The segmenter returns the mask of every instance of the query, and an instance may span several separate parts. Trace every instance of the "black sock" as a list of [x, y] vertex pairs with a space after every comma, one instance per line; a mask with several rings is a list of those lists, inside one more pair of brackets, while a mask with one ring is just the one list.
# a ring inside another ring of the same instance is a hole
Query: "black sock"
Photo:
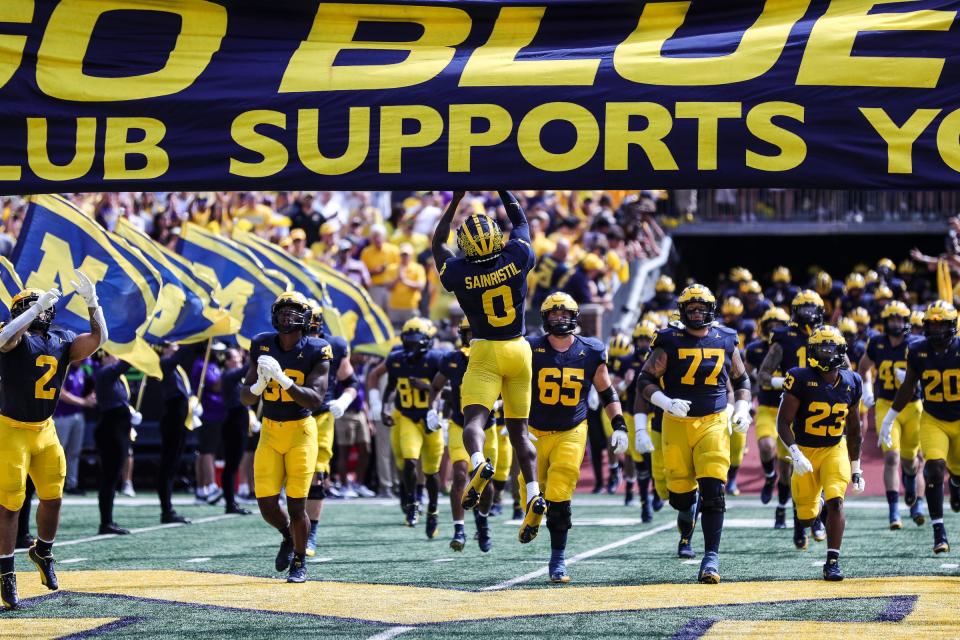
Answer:
[[733, 465], [728, 468], [728, 482], [735, 481], [739, 470], [739, 466], [737, 465], [735, 466]]
[[428, 513], [436, 513], [438, 508], [439, 481], [436, 474], [431, 474], [426, 477], [426, 485], [428, 497]]
[[931, 481], [928, 479], [925, 489], [925, 495], [927, 502], [928, 509], [931, 519], [943, 519], [943, 510], [944, 492], [942, 479], [938, 481]]
[[37, 537], [36, 544], [36, 550], [41, 556], [45, 556], [50, 555], [53, 546], [53, 542], [46, 542], [38, 538]]
[[762, 466], [764, 473], [767, 477], [771, 477], [775, 475], [775, 462], [776, 462], [775, 458], [766, 461], [762, 461]]
[[910, 494], [915, 494], [916, 488], [916, 474], [910, 474], [905, 471], [902, 471], [901, 476], [901, 480], [904, 487], [905, 493]]
[[292, 536], [288, 525], [281, 529], [280, 528], [280, 532], [285, 542], [292, 542]]
[[839, 551], [833, 550], [828, 550], [827, 555], [827, 560], [833, 560], [838, 561], [839, 559], [839, 555], [840, 555]]
[[724, 519], [723, 497], [725, 490], [724, 483], [714, 478], [704, 478], [699, 480], [701, 505], [700, 516], [704, 539], [704, 551], [718, 553], [719, 549]]
[[14, 571], [14, 557], [11, 553], [11, 555], [7, 557], [0, 557], [0, 574], [5, 574], [10, 573]]
[[785, 484], [781, 482], [777, 484], [778, 494], [778, 500], [779, 506], [785, 506], [789, 500], [791, 493], [791, 489], [790, 484]]
[[294, 555], [294, 563], [305, 563], [305, 554], [295, 552]]
[[895, 491], [886, 491], [886, 496], [888, 504], [892, 505], [897, 503], [899, 500], [899, 492]]
[[692, 508], [682, 511], [678, 511], [677, 518], [678, 527], [682, 538], [688, 539], [692, 536], [695, 522], [695, 512], [693, 506]]
[[637, 490], [638, 496], [643, 503], [647, 502], [649, 498], [650, 479], [649, 475], [645, 477], [638, 477], [637, 482]]

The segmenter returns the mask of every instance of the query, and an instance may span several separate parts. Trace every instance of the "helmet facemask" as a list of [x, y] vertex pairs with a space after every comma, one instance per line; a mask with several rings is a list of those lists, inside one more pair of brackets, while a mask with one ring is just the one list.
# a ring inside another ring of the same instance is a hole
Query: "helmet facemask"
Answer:
[[[56, 307], [51, 307], [48, 309], [40, 312], [36, 318], [29, 325], [28, 330], [46, 333], [49, 329], [55, 317], [56, 311]], [[39, 300], [39, 294], [31, 294], [19, 300], [11, 307], [10, 314], [12, 319], [21, 315], [25, 312], [35, 303]]]
[[840, 345], [830, 342], [817, 343], [809, 346], [809, 351], [808, 364], [819, 371], [826, 372], [832, 371], [840, 368], [844, 362], [844, 356], [846, 352], [846, 344]]
[[715, 320], [715, 304], [709, 303], [705, 301], [695, 299], [680, 304], [680, 310], [681, 320], [686, 327], [693, 329], [699, 329], [710, 325]]
[[817, 327], [823, 323], [823, 308], [815, 304], [807, 304], [796, 305], [793, 309], [792, 318], [796, 324], [808, 327]]
[[935, 349], [943, 349], [948, 345], [957, 333], [956, 321], [952, 320], [926, 320], [924, 323], [924, 335]]
[[905, 335], [909, 330], [909, 324], [906, 319], [901, 316], [894, 315], [889, 317], [884, 320], [884, 330], [887, 336], [899, 337]]
[[312, 314], [298, 305], [292, 303], [290, 304], [282, 304], [274, 308], [272, 315], [272, 325], [277, 332], [283, 334], [289, 334], [301, 331], [305, 333], [309, 331]]
[[578, 320], [579, 314], [570, 309], [560, 308], [551, 308], [542, 313], [542, 321], [543, 329], [548, 335], [561, 336], [573, 334], [576, 330], [578, 326]]

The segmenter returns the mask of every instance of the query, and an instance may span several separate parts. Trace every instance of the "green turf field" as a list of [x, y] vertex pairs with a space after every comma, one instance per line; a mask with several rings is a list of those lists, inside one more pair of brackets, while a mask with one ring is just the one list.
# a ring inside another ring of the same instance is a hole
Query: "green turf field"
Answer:
[[[117, 507], [117, 520], [126, 527], [143, 530], [126, 537], [96, 538], [96, 504], [66, 504], [56, 552], [62, 590], [50, 596], [22, 553], [17, 556], [23, 610], [0, 615], [0, 636], [24, 638], [95, 636], [109, 638], [211, 637], [272, 638], [299, 633], [305, 638], [434, 638], [469, 635], [494, 638], [625, 637], [676, 638], [852, 637], [883, 633], [885, 637], [960, 637], [958, 552], [934, 557], [930, 524], [918, 527], [907, 519], [903, 531], [887, 531], [885, 505], [877, 501], [850, 500], [842, 564], [848, 579], [837, 585], [818, 580], [826, 543], [814, 543], [803, 553], [793, 549], [790, 531], [772, 530], [773, 509], [748, 496], [730, 500], [722, 547], [721, 586], [695, 585], [698, 561], [687, 565], [675, 557], [677, 538], [669, 506], [657, 514], [654, 524], [639, 524], [639, 508], [625, 508], [618, 497], [577, 496], [568, 552], [572, 582], [562, 587], [546, 583], [545, 562], [549, 553], [548, 532], [526, 547], [516, 543], [517, 526], [495, 519], [493, 552], [482, 555], [472, 540], [463, 554], [447, 548], [452, 526], [444, 519], [438, 539], [426, 540], [422, 525], [413, 530], [402, 525], [399, 507], [382, 501], [329, 502], [321, 524], [321, 544], [309, 567], [311, 583], [288, 586], [272, 567], [279, 536], [256, 516], [224, 516], [219, 508], [184, 506], [177, 509], [198, 521], [194, 525], [158, 527], [158, 507], [152, 503]], [[960, 515], [947, 514], [948, 533], [960, 544]]]

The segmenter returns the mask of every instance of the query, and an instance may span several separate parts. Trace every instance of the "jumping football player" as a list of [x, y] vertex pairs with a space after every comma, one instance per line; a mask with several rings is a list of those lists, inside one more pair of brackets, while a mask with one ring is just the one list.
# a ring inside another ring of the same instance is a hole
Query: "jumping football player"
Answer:
[[[700, 583], [719, 584], [719, 548], [725, 509], [725, 487], [730, 461], [730, 446], [728, 426], [731, 422], [739, 433], [749, 429], [751, 400], [750, 383], [740, 356], [736, 331], [713, 324], [716, 311], [716, 299], [707, 287], [695, 283], [683, 290], [677, 302], [683, 327], [670, 326], [659, 332], [652, 346], [654, 350], [644, 366], [640, 381], [643, 398], [663, 410], [662, 441], [670, 504], [678, 511], [678, 526], [682, 532], [677, 554], [685, 559], [693, 556], [690, 540], [695, 524], [695, 511], [699, 493], [705, 550], [698, 575]], [[735, 389], [735, 405], [731, 419], [727, 413], [727, 379]]]
[[[791, 322], [785, 327], [773, 330], [770, 339], [770, 346], [758, 372], [758, 381], [762, 389], [781, 390], [784, 378], [775, 374], [779, 371], [784, 372], [797, 367], [805, 367], [807, 363], [807, 342], [810, 335], [823, 324], [824, 312], [824, 304], [818, 293], [812, 290], [801, 290], [791, 302]], [[779, 529], [786, 529], [786, 505], [790, 498], [791, 487], [789, 467], [781, 467], [777, 486], [778, 492], [778, 504], [776, 508], [774, 528]], [[815, 541], [822, 541], [826, 539], [826, 530], [819, 517], [813, 522], [812, 531]], [[802, 537], [796, 537], [794, 541], [798, 548], [805, 548], [807, 544], [805, 531]]]
[[56, 287], [46, 292], [36, 289], [25, 289], [13, 297], [10, 310], [11, 320], [0, 331], [0, 377], [3, 381], [3, 392], [0, 396], [0, 466], [4, 479], [0, 492], [0, 598], [5, 609], [17, 609], [19, 602], [14, 565], [14, 549], [18, 524], [18, 513], [24, 501], [28, 473], [35, 486], [39, 504], [36, 515], [38, 537], [27, 554], [40, 573], [42, 584], [50, 590], [58, 589], [52, 549], [59, 524], [66, 465], [65, 454], [57, 436], [52, 418], [69, 366], [94, 354], [108, 338], [107, 326], [93, 283], [81, 272], [75, 271], [77, 281], [70, 283], [87, 306], [91, 332], [78, 335], [66, 330], [51, 329], [60, 295]]
[[[257, 335], [250, 344], [251, 362], [240, 391], [242, 403], [250, 406], [263, 400], [262, 426], [254, 460], [254, 478], [259, 509], [265, 521], [281, 533], [282, 540], [275, 562], [277, 572], [289, 569], [287, 582], [301, 583], [306, 581], [306, 547], [310, 524], [305, 505], [315, 473], [318, 453], [317, 423], [312, 414], [321, 408], [326, 394], [332, 350], [327, 341], [309, 336], [311, 309], [306, 297], [297, 292], [286, 292], [277, 297], [271, 308], [271, 321], [276, 331]], [[287, 510], [280, 505], [279, 493], [285, 486]]]
[[925, 494], [933, 528], [935, 553], [946, 553], [950, 548], [943, 520], [943, 488], [946, 472], [950, 472], [949, 484], [951, 509], [960, 512], [960, 340], [956, 339], [958, 311], [949, 303], [939, 299], [928, 307], [924, 316], [924, 338], [908, 346], [905, 376], [882, 422], [880, 439], [888, 448], [893, 445], [894, 427], [900, 415], [912, 401], [915, 387], [922, 379], [923, 411], [920, 421], [920, 445], [925, 459], [923, 474], [926, 484]]
[[548, 506], [546, 519], [551, 541], [551, 555], [549, 563], [549, 580], [555, 583], [566, 583], [570, 581], [565, 564], [565, 553], [568, 531], [571, 527], [571, 502], [579, 477], [587, 440], [587, 392], [594, 385], [613, 427], [609, 443], [615, 455], [620, 455], [628, 449], [627, 429], [619, 401], [607, 371], [607, 353], [603, 343], [596, 339], [573, 335], [578, 328], [579, 306], [567, 293], [558, 292], [548, 296], [541, 306], [543, 329], [546, 335], [528, 338], [533, 353], [532, 404], [530, 433], [534, 435], [538, 464], [538, 477], [545, 488]]
[[457, 257], [444, 245], [450, 234], [451, 221], [465, 192], [454, 192], [453, 198], [438, 223], [432, 242], [432, 251], [443, 287], [454, 293], [472, 328], [474, 336], [468, 368], [463, 380], [464, 445], [470, 456], [471, 478], [463, 497], [463, 508], [472, 510], [477, 504], [496, 468], [484, 459], [484, 426], [496, 400], [502, 396], [505, 420], [511, 444], [516, 453], [521, 473], [528, 479], [526, 512], [520, 531], [520, 543], [531, 542], [547, 508], [537, 480], [536, 452], [527, 434], [527, 421], [530, 413], [532, 358], [529, 344], [524, 338], [524, 305], [527, 294], [527, 275], [535, 264], [527, 220], [518, 202], [510, 192], [503, 190], [498, 192], [512, 226], [510, 241], [504, 244], [502, 231], [493, 219], [482, 213], [471, 214], [461, 225], [457, 233], [457, 244], [464, 257]]
[[[455, 530], [449, 546], [456, 551], [462, 551], [466, 543], [464, 510], [460, 500], [467, 485], [469, 457], [463, 444], [463, 415], [460, 403], [463, 379], [469, 361], [472, 333], [468, 321], [465, 317], [459, 324], [457, 338], [458, 348], [443, 355], [439, 367], [439, 371], [433, 379], [430, 405], [449, 382], [450, 390], [448, 440], [448, 449], [453, 471], [453, 480], [450, 495], [451, 511]], [[493, 547], [487, 518], [491, 505], [486, 501], [494, 496], [487, 491], [474, 511], [477, 528], [477, 540], [481, 551], [487, 552]], [[494, 416], [491, 412], [485, 427], [484, 456], [496, 467], [498, 458], [498, 437], [491, 430], [495, 425]]]
[[[777, 480], [777, 466], [779, 460], [780, 476], [789, 475], [790, 470], [787, 451], [779, 443], [776, 426], [776, 416], [780, 400], [781, 392], [770, 388], [766, 388], [758, 383], [759, 391], [757, 392], [758, 402], [755, 419], [758, 449], [765, 478], [760, 497], [763, 504], [768, 504], [772, 498], [773, 490]], [[786, 326], [790, 319], [786, 312], [778, 307], [774, 307], [765, 313], [759, 323], [759, 338], [745, 346], [745, 364], [749, 373], [755, 377], [769, 349], [769, 341], [773, 331]], [[782, 377], [781, 371], [774, 371], [774, 376]]]
[[788, 369], [783, 384], [784, 391], [777, 419], [777, 426], [780, 439], [790, 452], [793, 465], [792, 488], [799, 528], [810, 526], [821, 511], [826, 509], [827, 559], [823, 567], [823, 578], [829, 581], [843, 580], [839, 557], [845, 522], [843, 502], [848, 484], [852, 484], [854, 493], [862, 493], [865, 488], [860, 462], [862, 438], [859, 408], [863, 382], [857, 373], [844, 368], [846, 343], [839, 330], [831, 326], [822, 326], [814, 331], [808, 342], [806, 366]]
[[[864, 380], [863, 402], [867, 409], [876, 405], [875, 415], [885, 417], [900, 385], [897, 372], [906, 368], [908, 346], [920, 339], [909, 334], [910, 309], [903, 302], [894, 301], [887, 304], [881, 311], [884, 333], [870, 338], [857, 368]], [[911, 518], [919, 525], [925, 522], [921, 499], [917, 494], [917, 479], [919, 468], [920, 422], [923, 409], [919, 389], [915, 387], [910, 401], [898, 415], [891, 433], [891, 444], [888, 448], [883, 441], [879, 443], [884, 452], [884, 481], [889, 508], [889, 525], [891, 529], [900, 529], [902, 525], [899, 509], [899, 493], [902, 475], [905, 501], [910, 509]], [[876, 369], [876, 381], [873, 373]]]

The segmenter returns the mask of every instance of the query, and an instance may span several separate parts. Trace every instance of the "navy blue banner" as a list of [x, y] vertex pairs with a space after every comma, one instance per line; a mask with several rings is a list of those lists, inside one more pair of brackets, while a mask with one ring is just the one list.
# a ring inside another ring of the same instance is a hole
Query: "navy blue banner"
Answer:
[[955, 188], [960, 168], [960, 65], [956, 0], [781, 0], [664, 2], [552, 0], [533, 3], [486, 0], [379, 3], [204, 0], [2, 0], [0, 16], [0, 192], [51, 192], [116, 190], [613, 188], [794, 186], [801, 187]]

